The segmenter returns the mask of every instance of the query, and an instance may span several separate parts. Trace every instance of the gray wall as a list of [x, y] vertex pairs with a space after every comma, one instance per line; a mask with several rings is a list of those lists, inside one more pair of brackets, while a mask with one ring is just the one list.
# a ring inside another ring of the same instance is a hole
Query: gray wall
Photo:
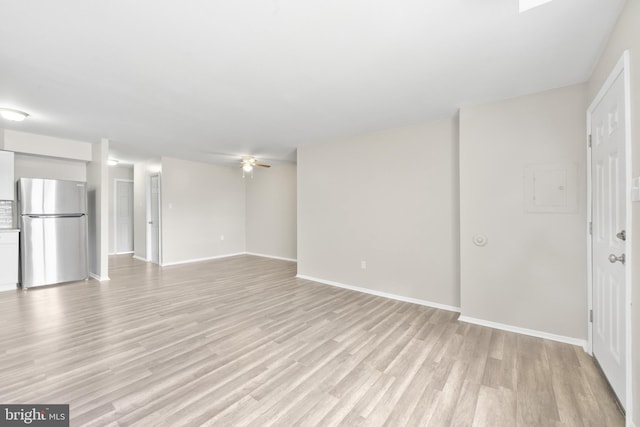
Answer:
[[296, 166], [288, 164], [275, 165], [268, 170], [256, 169], [253, 180], [248, 176], [243, 179], [241, 169], [236, 166], [222, 166], [165, 157], [133, 165], [134, 189], [134, 256], [146, 260], [147, 205], [148, 179], [151, 174], [161, 173], [161, 263], [167, 265], [247, 252], [292, 259], [296, 259]]
[[92, 160], [93, 151], [91, 143], [80, 141], [12, 130], [5, 129], [3, 132], [3, 137], [0, 141], [2, 144], [1, 149], [26, 154], [57, 158], [72, 159], [87, 162]]
[[220, 166], [171, 158], [162, 157], [162, 264], [179, 263], [244, 252], [246, 247], [245, 236], [245, 183], [239, 168]]
[[[458, 163], [457, 121], [450, 119], [324, 143], [303, 146], [298, 149], [298, 274], [454, 307], [459, 306], [458, 201]], [[367, 269], [361, 269], [361, 261], [366, 261]]]
[[15, 153], [15, 176], [16, 180], [23, 177], [28, 178], [33, 178], [56, 179], [78, 181], [86, 181], [87, 175], [87, 164], [85, 161], [71, 160]]
[[[464, 109], [460, 113], [461, 287], [461, 311], [464, 316], [580, 339], [586, 339], [586, 186], [585, 145], [586, 123], [586, 86], [579, 85]], [[576, 165], [578, 174], [577, 207], [573, 213], [525, 213], [525, 166], [533, 164], [553, 164], [571, 163]], [[472, 237], [478, 233], [488, 236], [488, 244], [482, 248], [473, 244]]]
[[249, 177], [245, 178], [246, 188], [246, 250], [251, 253], [290, 259], [297, 259], [296, 236], [296, 166], [292, 164], [273, 165], [270, 169], [255, 168], [253, 180]]
[[93, 145], [91, 143], [64, 139], [29, 133], [0, 129], [1, 143], [0, 148], [15, 152], [15, 176], [16, 180], [22, 177], [31, 178], [58, 179], [80, 181], [87, 181], [87, 162], [92, 160]]
[[[634, 141], [632, 151], [632, 177], [640, 176], [640, 151], [638, 143], [640, 136], [640, 0], [628, 0], [615, 28], [589, 82], [589, 104], [593, 99], [625, 50], [629, 49], [631, 62], [631, 91], [632, 137]], [[631, 260], [628, 264], [632, 270], [632, 323], [633, 327], [632, 336], [632, 365], [633, 375], [632, 380], [634, 408], [632, 412], [635, 425], [640, 426], [640, 365], [640, 292], [640, 231], [640, 203], [635, 202], [631, 204], [633, 232], [629, 239], [634, 249]]]

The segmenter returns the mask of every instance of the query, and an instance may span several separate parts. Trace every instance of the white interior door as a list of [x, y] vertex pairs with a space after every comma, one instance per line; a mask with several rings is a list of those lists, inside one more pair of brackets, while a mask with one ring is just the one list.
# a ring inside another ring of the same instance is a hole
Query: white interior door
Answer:
[[152, 175], [150, 178], [150, 188], [149, 211], [149, 242], [150, 258], [151, 262], [158, 264], [160, 263], [160, 248], [159, 250], [160, 242], [160, 179], [159, 175]]
[[115, 184], [116, 210], [115, 232], [116, 234], [116, 253], [127, 253], [133, 251], [133, 181], [116, 180]]
[[592, 139], [591, 166], [592, 200], [592, 300], [593, 317], [592, 334], [593, 353], [623, 406], [626, 401], [626, 288], [625, 284], [626, 266], [624, 258], [626, 250], [625, 234], [627, 193], [626, 182], [626, 153], [625, 149], [626, 127], [624, 74], [620, 73], [591, 114], [591, 135]]

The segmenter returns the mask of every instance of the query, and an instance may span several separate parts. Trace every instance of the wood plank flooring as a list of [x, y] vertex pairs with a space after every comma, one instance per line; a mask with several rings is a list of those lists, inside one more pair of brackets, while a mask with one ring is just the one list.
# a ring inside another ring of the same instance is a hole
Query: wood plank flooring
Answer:
[[339, 426], [621, 426], [625, 423], [602, 376], [581, 348], [459, 322], [456, 313], [376, 297], [295, 278], [296, 263], [247, 256], [162, 268], [123, 256], [111, 257], [110, 283], [92, 281], [0, 294], [0, 403], [69, 403], [73, 426], [200, 426]]

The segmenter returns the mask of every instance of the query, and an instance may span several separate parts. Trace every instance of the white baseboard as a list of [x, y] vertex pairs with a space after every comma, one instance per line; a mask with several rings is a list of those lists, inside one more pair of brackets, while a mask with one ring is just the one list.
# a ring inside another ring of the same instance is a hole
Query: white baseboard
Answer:
[[[264, 254], [249, 252], [237, 252], [239, 253], [226, 254], [217, 256], [201, 258], [175, 262], [167, 263], [162, 264], [162, 266], [169, 266], [185, 264], [205, 261], [224, 258], [241, 255], [249, 255], [261, 257], [281, 260], [293, 262], [297, 262], [297, 260], [295, 259], [288, 258]], [[143, 258], [134, 254], [132, 257], [134, 259], [145, 262], [150, 262], [150, 259]], [[116, 255], [132, 253], [134, 252], [129, 252], [125, 253], [109, 254], [111, 255]]]
[[110, 256], [115, 255], [119, 255], [132, 254], [135, 252], [131, 251], [128, 251], [124, 252], [119, 252], [109, 253], [108, 255]]
[[249, 255], [261, 257], [275, 259], [280, 260], [293, 262], [297, 262], [297, 259], [288, 258], [270, 255], [258, 253], [250, 252], [245, 252], [246, 255]]
[[96, 274], [90, 272], [89, 275], [92, 278], [101, 282], [105, 281], [109, 281], [111, 279], [108, 277], [102, 277]]
[[247, 254], [244, 252], [237, 253], [227, 254], [215, 256], [195, 259], [192, 259], [181, 261], [166, 263], [161, 264], [162, 267], [170, 266], [186, 264], [192, 263], [212, 260], [242, 255]]
[[429, 301], [403, 296], [356, 286], [348, 285], [336, 282], [317, 278], [298, 274], [296, 277], [302, 279], [308, 280], [328, 285], [355, 291], [382, 297], [400, 301], [407, 302], [424, 306], [431, 307], [456, 312], [460, 312], [460, 308]]
[[461, 315], [458, 320], [465, 322], [488, 327], [535, 337], [561, 342], [582, 347], [586, 352], [587, 348], [587, 340], [558, 335], [541, 331], [534, 330], [510, 325], [479, 319]]
[[9, 283], [11, 284], [6, 284], [0, 285], [0, 292], [5, 291], [14, 291], [18, 289], [18, 284], [14, 283], [13, 284]]

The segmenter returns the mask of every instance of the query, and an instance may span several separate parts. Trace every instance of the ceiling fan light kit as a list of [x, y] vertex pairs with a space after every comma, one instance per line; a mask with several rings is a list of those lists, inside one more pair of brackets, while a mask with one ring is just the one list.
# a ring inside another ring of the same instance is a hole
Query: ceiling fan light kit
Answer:
[[271, 167], [270, 165], [258, 163], [255, 157], [250, 156], [246, 156], [241, 158], [242, 177], [245, 178], [246, 173], [250, 173], [253, 179], [253, 173], [254, 167], [264, 167], [268, 168]]
[[19, 110], [7, 108], [0, 108], [0, 116], [7, 120], [20, 122], [26, 119], [29, 115], [28, 113]]

